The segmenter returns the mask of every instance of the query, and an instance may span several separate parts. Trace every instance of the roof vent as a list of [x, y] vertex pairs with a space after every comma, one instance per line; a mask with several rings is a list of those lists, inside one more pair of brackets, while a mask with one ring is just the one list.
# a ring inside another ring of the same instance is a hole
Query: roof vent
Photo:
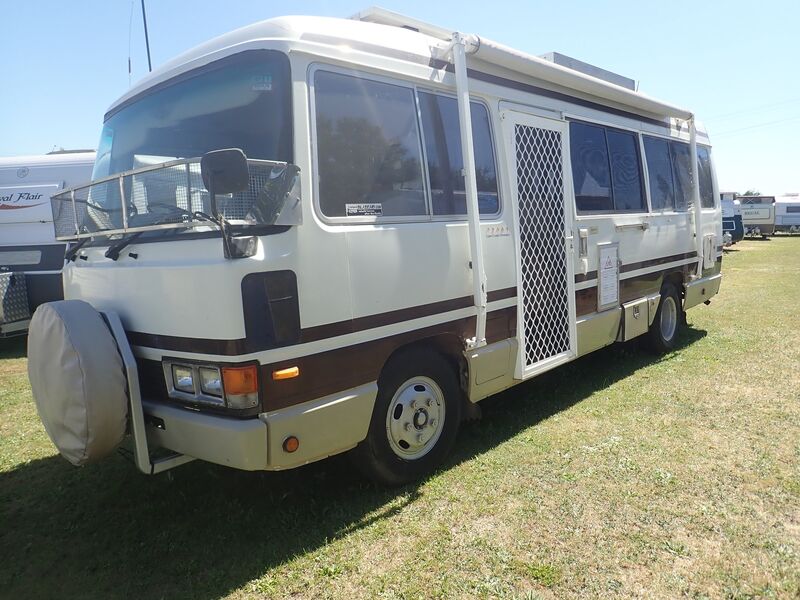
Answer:
[[551, 52], [540, 56], [544, 59], [558, 65], [562, 66], [625, 88], [631, 90], [636, 91], [636, 81], [626, 77], [570, 57], [557, 52]]

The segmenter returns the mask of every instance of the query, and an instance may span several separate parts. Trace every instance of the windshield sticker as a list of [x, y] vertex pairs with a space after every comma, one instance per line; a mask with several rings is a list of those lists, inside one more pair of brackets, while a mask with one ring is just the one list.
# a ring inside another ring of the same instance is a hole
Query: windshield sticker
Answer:
[[272, 91], [272, 76], [269, 74], [265, 75], [259, 75], [251, 77], [251, 91]]
[[382, 216], [382, 203], [345, 203], [346, 212], [346, 216]]

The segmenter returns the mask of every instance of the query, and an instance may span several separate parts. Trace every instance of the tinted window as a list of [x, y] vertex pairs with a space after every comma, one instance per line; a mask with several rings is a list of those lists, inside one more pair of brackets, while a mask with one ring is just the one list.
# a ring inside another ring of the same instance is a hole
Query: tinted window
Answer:
[[314, 76], [320, 208], [326, 216], [412, 216], [427, 214], [422, 176], [418, 126], [413, 91], [409, 88], [319, 70]]
[[672, 162], [670, 157], [669, 142], [662, 139], [644, 136], [645, 155], [648, 169], [648, 177], [652, 210], [666, 210], [675, 208], [674, 198], [675, 194], [672, 176]]
[[620, 211], [646, 210], [640, 168], [638, 141], [636, 136], [630, 133], [607, 129], [606, 133], [608, 149], [610, 156], [613, 192], [613, 198], [615, 210]]
[[[461, 152], [461, 143], [457, 101], [452, 98], [421, 92], [419, 96], [431, 193], [432, 208], [435, 215], [466, 215], [465, 182], [461, 172], [464, 164]], [[495, 164], [488, 114], [484, 105], [472, 102], [470, 106], [479, 208], [481, 214], [494, 214], [499, 210]]]
[[99, 144], [93, 179], [148, 165], [175, 159], [201, 156], [208, 151], [233, 147], [242, 149], [249, 158], [292, 162], [291, 85], [288, 60], [285, 54], [274, 51], [259, 50], [243, 52], [199, 68], [163, 87], [158, 87], [126, 103], [107, 116]]
[[698, 165], [699, 181], [701, 204], [703, 208], [714, 208], [714, 199], [712, 177], [709, 149], [705, 147], [697, 146], [698, 160]]
[[693, 185], [690, 168], [691, 162], [691, 155], [689, 145], [684, 143], [672, 141], [670, 145], [671, 156], [672, 160], [673, 178], [675, 185], [675, 211], [686, 211], [692, 206], [693, 190]]
[[613, 205], [609, 160], [604, 128], [577, 122], [570, 122], [570, 154], [572, 166], [576, 205], [578, 211], [613, 211]]

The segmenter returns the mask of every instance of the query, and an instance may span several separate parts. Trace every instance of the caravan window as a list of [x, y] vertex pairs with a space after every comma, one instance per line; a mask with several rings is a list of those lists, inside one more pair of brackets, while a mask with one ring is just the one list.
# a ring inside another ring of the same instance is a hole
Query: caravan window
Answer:
[[[434, 215], [466, 215], [465, 179], [462, 174], [464, 164], [461, 152], [461, 142], [457, 101], [453, 98], [421, 91], [419, 95], [422, 126], [424, 135], [428, 173], [431, 191], [432, 210]], [[480, 214], [496, 214], [499, 210], [496, 169], [487, 108], [482, 104], [472, 101], [470, 105], [479, 208]]]
[[638, 138], [632, 133], [608, 129], [606, 133], [611, 163], [614, 203], [616, 211], [646, 211], [641, 173], [638, 143]]
[[613, 202], [611, 192], [611, 180], [607, 145], [603, 128], [573, 121], [570, 125], [570, 149], [576, 205], [579, 212], [588, 211], [613, 211]]
[[646, 211], [645, 206], [637, 136], [629, 132], [573, 121], [570, 125], [570, 153], [577, 211], [582, 212], [617, 212]]
[[672, 210], [675, 206], [675, 193], [672, 172], [672, 162], [670, 156], [669, 142], [663, 139], [645, 136], [644, 141], [652, 210]]
[[707, 147], [697, 146], [699, 182], [701, 203], [701, 208], [714, 208], [714, 197], [709, 149]]
[[691, 176], [691, 155], [689, 145], [685, 143], [680, 142], [670, 141], [670, 147], [671, 159], [673, 174], [673, 179], [675, 186], [675, 211], [687, 211], [692, 207], [693, 189], [693, 184]]
[[[686, 143], [648, 136], [644, 136], [645, 151], [649, 177], [652, 210], [665, 210], [686, 211], [692, 208], [694, 192], [690, 166], [691, 162], [690, 146]], [[714, 208], [714, 200], [709, 149], [698, 145], [698, 166], [701, 206], [705, 208]]]
[[402, 217], [427, 215], [423, 181], [420, 139], [413, 88], [406, 87], [325, 71], [316, 71], [314, 78], [319, 203], [322, 213], [329, 217]]

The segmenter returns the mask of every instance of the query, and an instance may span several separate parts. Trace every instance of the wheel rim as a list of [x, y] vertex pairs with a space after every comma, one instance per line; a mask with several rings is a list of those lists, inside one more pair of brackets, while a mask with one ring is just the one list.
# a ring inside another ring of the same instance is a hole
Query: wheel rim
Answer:
[[677, 307], [674, 298], [671, 296], [666, 296], [663, 301], [661, 310], [660, 323], [660, 327], [662, 338], [667, 341], [671, 340], [674, 337], [677, 325]]
[[416, 460], [428, 454], [436, 444], [443, 430], [445, 415], [445, 407], [444, 396], [439, 386], [430, 378], [419, 376], [408, 380], [401, 385], [390, 402], [386, 418], [386, 431], [389, 444], [393, 452], [398, 456], [407, 460]]

